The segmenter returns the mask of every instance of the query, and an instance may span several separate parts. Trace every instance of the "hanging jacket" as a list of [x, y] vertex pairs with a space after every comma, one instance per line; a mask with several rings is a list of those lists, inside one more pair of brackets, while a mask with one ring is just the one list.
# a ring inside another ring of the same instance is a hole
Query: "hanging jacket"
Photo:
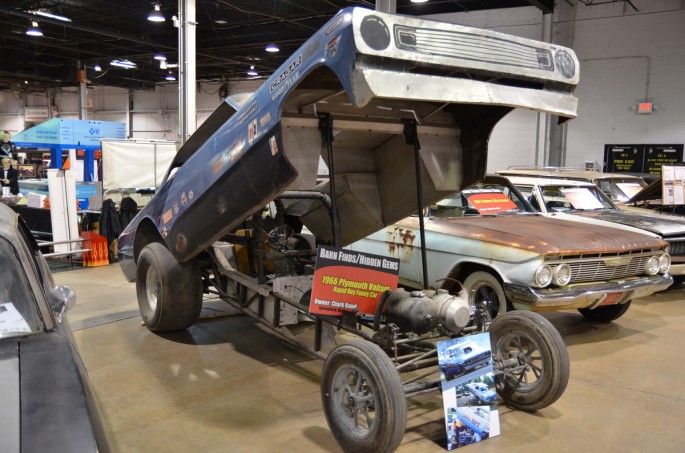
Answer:
[[126, 197], [121, 200], [119, 211], [120, 211], [119, 217], [121, 230], [123, 231], [129, 223], [135, 216], [137, 213], [138, 206], [134, 199], [130, 197]]
[[107, 199], [103, 201], [101, 210], [100, 227], [100, 235], [101, 235], [107, 238], [109, 244], [115, 239], [117, 239], [122, 230], [114, 201]]

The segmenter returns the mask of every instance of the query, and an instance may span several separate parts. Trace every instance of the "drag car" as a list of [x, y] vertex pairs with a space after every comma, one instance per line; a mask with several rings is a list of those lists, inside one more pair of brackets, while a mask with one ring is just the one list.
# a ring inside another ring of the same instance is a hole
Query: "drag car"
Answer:
[[7, 453], [56, 451], [67, 452], [109, 452], [110, 446], [90, 384], [64, 313], [75, 304], [75, 293], [65, 286], [55, 286], [50, 270], [27, 226], [17, 214], [4, 204], [0, 204], [0, 319], [0, 380], [2, 388], [0, 395], [0, 450]]
[[447, 380], [451, 380], [456, 376], [460, 376], [488, 365], [490, 362], [491, 354], [490, 350], [480, 347], [476, 342], [468, 341], [447, 348], [443, 353], [443, 362], [441, 366], [441, 370]]
[[[289, 341], [324, 359], [321, 383], [323, 407], [333, 435], [346, 451], [393, 451], [402, 440], [406, 423], [406, 397], [440, 389], [436, 340], [490, 329], [495, 375], [506, 403], [528, 411], [546, 407], [562, 395], [568, 380], [568, 355], [559, 334], [546, 320], [531, 313], [489, 319], [486, 307], [471, 308], [459, 294], [431, 290], [411, 292], [393, 288], [372, 292], [376, 309], [371, 313], [358, 313], [355, 305], [315, 296], [313, 274], [324, 258], [352, 255], [342, 248], [442, 198], [484, 175], [488, 137], [496, 123], [514, 107], [543, 111], [567, 119], [575, 116], [577, 101], [572, 93], [578, 82], [578, 60], [571, 49], [484, 30], [356, 8], [343, 9], [301, 47], [252, 95], [227, 98], [179, 150], [154, 198], [132, 220], [118, 239], [118, 261], [127, 280], [135, 282], [141, 315], [147, 328], [156, 332], [189, 329], [198, 319], [204, 294], [213, 294], [258, 320]], [[325, 341], [326, 325], [358, 337], [331, 348]], [[313, 325], [313, 346], [294, 334], [297, 325]], [[332, 315], [312, 313], [318, 307], [347, 307]], [[318, 178], [321, 159], [329, 171], [327, 178]]]

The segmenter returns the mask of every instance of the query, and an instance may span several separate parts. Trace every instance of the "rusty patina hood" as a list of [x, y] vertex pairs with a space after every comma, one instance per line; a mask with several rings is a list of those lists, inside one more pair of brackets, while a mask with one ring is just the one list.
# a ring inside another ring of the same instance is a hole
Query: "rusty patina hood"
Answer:
[[[505, 216], [482, 216], [446, 218], [435, 218], [426, 223], [425, 229], [514, 247], [543, 254], [563, 254], [624, 252], [635, 249], [653, 248], [667, 245], [663, 241], [650, 236], [614, 228], [543, 217], [536, 215], [509, 215]], [[412, 218], [402, 222], [409, 221], [418, 227], [418, 219]]]

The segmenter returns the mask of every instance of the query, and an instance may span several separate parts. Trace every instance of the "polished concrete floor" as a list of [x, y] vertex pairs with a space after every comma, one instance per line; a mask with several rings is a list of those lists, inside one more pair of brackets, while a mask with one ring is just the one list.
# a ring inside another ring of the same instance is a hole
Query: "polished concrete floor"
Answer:
[[[78, 304], [68, 314], [116, 452], [334, 452], [341, 451], [329, 430], [321, 406], [319, 383], [322, 362], [288, 345], [246, 316], [224, 311], [224, 302], [207, 302], [201, 321], [184, 333], [160, 336], [146, 330], [138, 314], [134, 285], [126, 283], [116, 264], [103, 267], [56, 270], [55, 281], [75, 288]], [[685, 286], [679, 286], [634, 302], [629, 311], [613, 324], [590, 324], [573, 311], [545, 314], [562, 334], [571, 358], [571, 377], [566, 392], [554, 405], [532, 414], [500, 407], [501, 435], [464, 448], [468, 451], [549, 452], [672, 452], [685, 450], [685, 365]], [[399, 452], [441, 452], [446, 448], [441, 397], [436, 393], [409, 400], [408, 425]]]

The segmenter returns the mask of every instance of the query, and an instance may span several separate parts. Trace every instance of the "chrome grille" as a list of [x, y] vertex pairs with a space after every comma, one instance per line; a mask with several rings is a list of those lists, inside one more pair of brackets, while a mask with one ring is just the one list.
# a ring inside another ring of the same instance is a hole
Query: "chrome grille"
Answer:
[[395, 34], [395, 41], [398, 48], [432, 55], [455, 58], [488, 63], [552, 71], [554, 70], [554, 64], [551, 52], [547, 49], [535, 47], [511, 40], [477, 34], [442, 30], [411, 27], [400, 25], [396, 25], [394, 30]]
[[668, 238], [664, 239], [669, 242], [669, 254], [672, 256], [685, 256], [685, 241], [679, 240], [671, 242]]
[[637, 256], [631, 258], [628, 264], [616, 266], [607, 266], [603, 260], [595, 260], [583, 262], [568, 263], [572, 271], [572, 283], [588, 282], [610, 280], [619, 278], [643, 275], [645, 265], [650, 256]]
[[[644, 271], [647, 260], [652, 256], [659, 256], [665, 251], [657, 249], [644, 249], [635, 251], [631, 253], [599, 253], [584, 255], [560, 256], [548, 256], [545, 262], [550, 265], [564, 263], [570, 266], [572, 274], [572, 278], [571, 283], [578, 283], [604, 281], [622, 278], [645, 275]], [[627, 260], [625, 264], [615, 265], [608, 265], [607, 262], [613, 261], [622, 259]]]

